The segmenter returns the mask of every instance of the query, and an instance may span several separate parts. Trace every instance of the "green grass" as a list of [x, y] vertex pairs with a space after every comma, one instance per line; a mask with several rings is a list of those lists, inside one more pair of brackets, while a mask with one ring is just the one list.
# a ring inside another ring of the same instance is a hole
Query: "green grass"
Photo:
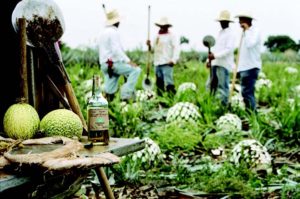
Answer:
[[[117, 169], [121, 177], [117, 180], [126, 184], [126, 180], [139, 184], [155, 183], [157, 185], [172, 185], [178, 187], [213, 193], [225, 193], [231, 196], [250, 198], [263, 197], [264, 192], [259, 192], [254, 189], [270, 184], [283, 183], [285, 178], [290, 178], [289, 173], [285, 173], [276, 177], [275, 173], [262, 176], [244, 167], [237, 167], [228, 162], [230, 151], [236, 142], [245, 138], [254, 138], [266, 145], [275, 158], [278, 151], [297, 151], [300, 143], [300, 95], [295, 92], [294, 88], [300, 84], [300, 71], [299, 54], [287, 57], [283, 54], [264, 54], [262, 70], [273, 83], [272, 88], [265, 88], [256, 93], [259, 110], [269, 110], [267, 114], [250, 115], [241, 110], [231, 110], [236, 114], [248, 125], [250, 130], [240, 135], [221, 136], [216, 134], [215, 121], [228, 111], [221, 106], [220, 102], [206, 92], [205, 85], [209, 71], [201, 61], [204, 57], [203, 53], [193, 51], [189, 53], [182, 53], [180, 61], [174, 67], [174, 80], [176, 88], [183, 82], [192, 82], [196, 84], [197, 88], [196, 92], [174, 97], [166, 96], [158, 98], [152, 102], [143, 104], [138, 107], [131, 105], [128, 111], [124, 112], [117, 97], [110, 105], [110, 134], [117, 137], [150, 137], [155, 140], [166, 154], [165, 162], [148, 167], [147, 171], [143, 171], [139, 162], [127, 160]], [[91, 88], [82, 87], [83, 82], [92, 78], [92, 74], [102, 74], [97, 64], [98, 54], [89, 49], [85, 51], [73, 51], [69, 49], [66, 55], [68, 59], [66, 66], [83, 113], [86, 116], [86, 104], [85, 95]], [[201, 118], [196, 125], [171, 125], [166, 123], [166, 113], [169, 107], [180, 101], [189, 101], [199, 107]], [[146, 72], [146, 53], [137, 49], [129, 53], [130, 57], [141, 66], [142, 70], [136, 89], [143, 89], [142, 85]], [[226, 157], [212, 157], [211, 149], [224, 146]], [[287, 187], [282, 190], [282, 195], [300, 195], [294, 187]], [[290, 66], [298, 69], [298, 74], [288, 74], [284, 69]], [[155, 85], [154, 68], [151, 67], [150, 77]], [[292, 97], [295, 101], [295, 105], [291, 107], [287, 101]], [[299, 177], [292, 179], [300, 184]], [[281, 169], [281, 165], [273, 165], [277, 169]], [[120, 85], [124, 80], [120, 78]], [[277, 122], [280, 126], [273, 125]], [[204, 157], [209, 157], [207, 161]], [[300, 164], [296, 160], [295, 164]]]

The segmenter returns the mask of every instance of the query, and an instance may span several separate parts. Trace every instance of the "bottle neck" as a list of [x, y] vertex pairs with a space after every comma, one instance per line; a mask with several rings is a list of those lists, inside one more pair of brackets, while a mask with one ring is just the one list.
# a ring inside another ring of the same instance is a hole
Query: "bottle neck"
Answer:
[[94, 75], [93, 82], [93, 86], [92, 95], [94, 96], [98, 96], [102, 95], [101, 90], [100, 76], [96, 75]]

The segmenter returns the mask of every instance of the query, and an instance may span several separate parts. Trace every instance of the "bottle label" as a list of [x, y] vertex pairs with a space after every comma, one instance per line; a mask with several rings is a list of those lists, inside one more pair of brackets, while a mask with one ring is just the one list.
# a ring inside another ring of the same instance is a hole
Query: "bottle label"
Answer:
[[95, 131], [104, 130], [108, 130], [109, 126], [109, 120], [108, 111], [107, 107], [93, 107], [88, 109], [89, 127], [89, 131]]

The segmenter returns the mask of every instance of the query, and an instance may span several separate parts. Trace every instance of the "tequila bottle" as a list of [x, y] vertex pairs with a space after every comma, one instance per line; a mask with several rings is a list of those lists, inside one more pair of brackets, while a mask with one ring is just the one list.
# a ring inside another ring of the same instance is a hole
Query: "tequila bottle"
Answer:
[[88, 132], [88, 138], [90, 141], [97, 142], [103, 142], [103, 144], [108, 145], [109, 141], [109, 123], [108, 106], [108, 102], [103, 96], [101, 92], [100, 76], [98, 75], [93, 75], [93, 80], [92, 97], [88, 100], [87, 109]]

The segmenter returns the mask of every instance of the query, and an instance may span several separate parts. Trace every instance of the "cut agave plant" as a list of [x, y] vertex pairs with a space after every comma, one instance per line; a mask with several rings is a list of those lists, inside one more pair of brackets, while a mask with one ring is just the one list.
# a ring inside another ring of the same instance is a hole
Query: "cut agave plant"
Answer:
[[238, 165], [242, 163], [242, 162], [248, 166], [249, 167], [254, 169], [255, 170], [259, 170], [263, 169], [268, 171], [271, 165], [271, 161], [272, 159], [266, 147], [265, 147], [258, 141], [254, 139], [247, 139], [241, 141], [237, 144], [236, 144], [232, 150], [232, 152], [231, 161]]
[[199, 108], [195, 105], [191, 103], [187, 102], [180, 102], [176, 104], [168, 110], [167, 115], [166, 121], [169, 122], [184, 122], [182, 121], [191, 122], [197, 122], [200, 117]]
[[195, 93], [197, 88], [195, 83], [191, 82], [185, 82], [181, 84], [180, 84], [178, 88], [178, 93], [183, 93], [187, 90], [195, 91]]
[[147, 102], [152, 100], [156, 97], [156, 93], [154, 91], [150, 90], [137, 90], [136, 93], [136, 101], [141, 102]]
[[231, 113], [226, 113], [226, 114], [222, 116], [218, 119], [216, 121], [216, 126], [218, 130], [224, 132], [228, 133], [233, 132], [238, 132], [242, 130], [242, 122], [240, 118], [236, 115]]

